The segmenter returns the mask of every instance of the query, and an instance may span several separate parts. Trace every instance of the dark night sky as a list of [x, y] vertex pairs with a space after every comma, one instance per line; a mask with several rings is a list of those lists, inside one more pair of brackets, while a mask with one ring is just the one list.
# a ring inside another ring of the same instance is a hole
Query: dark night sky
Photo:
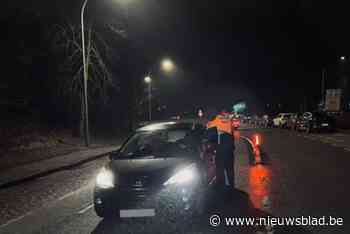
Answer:
[[[109, 22], [117, 20], [122, 6], [129, 6], [129, 28], [133, 42], [145, 53], [150, 61], [155, 61], [165, 55], [173, 58], [181, 71], [179, 76], [171, 77], [175, 80], [162, 83], [162, 92], [173, 93], [167, 97], [168, 101], [180, 106], [195, 103], [225, 103], [229, 104], [240, 99], [247, 100], [258, 105], [269, 103], [282, 103], [299, 105], [304, 95], [312, 99], [319, 95], [321, 71], [322, 67], [336, 64], [337, 56], [349, 54], [348, 12], [345, 1], [293, 0], [294, 1], [269, 0], [265, 1], [251, 0], [217, 1], [163, 0], [103, 0], [97, 1], [89, 0], [88, 14], [95, 16], [99, 20]], [[31, 7], [45, 16], [58, 12], [68, 16], [74, 15], [79, 16], [80, 1], [60, 1], [56, 3], [52, 1], [37, 1]], [[182, 98], [179, 102], [179, 93]]]
[[[202, 81], [214, 88], [212, 92], [206, 88], [206, 91], [216, 96], [222, 96], [220, 90], [229, 93], [231, 97], [244, 98], [251, 96], [265, 103], [270, 102], [294, 103], [299, 102], [305, 94], [310, 98], [319, 96], [321, 67], [336, 63], [337, 56], [348, 54], [349, 50], [348, 42], [350, 38], [346, 29], [347, 21], [347, 8], [345, 2], [334, 3], [308, 0], [300, 1], [263, 1], [249, 0], [227, 1], [162, 1], [149, 1], [148, 9], [143, 11], [134, 11], [135, 16], [136, 30], [141, 28], [147, 45], [151, 51], [156, 51], [160, 54], [167, 52], [178, 60], [187, 74], [186, 79], [191, 79], [195, 83]], [[243, 94], [241, 87], [247, 88]], [[139, 6], [138, 9], [146, 9]]]

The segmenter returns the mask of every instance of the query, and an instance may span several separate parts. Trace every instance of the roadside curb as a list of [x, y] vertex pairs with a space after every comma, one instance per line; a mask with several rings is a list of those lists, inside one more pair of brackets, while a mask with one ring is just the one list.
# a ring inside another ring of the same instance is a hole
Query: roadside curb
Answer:
[[350, 129], [336, 129], [337, 134], [338, 133], [349, 134], [350, 136]]
[[[106, 156], [110, 153], [118, 149], [120, 147], [118, 146], [114, 147], [108, 147], [108, 148], [104, 150], [100, 149], [101, 152], [95, 154], [90, 156], [87, 156], [83, 158], [73, 161], [61, 163], [62, 164], [58, 166], [54, 166], [46, 170], [42, 170], [38, 172], [30, 172], [26, 175], [22, 176], [18, 176], [18, 178], [14, 179], [1, 179], [4, 181], [0, 181], [0, 190], [4, 189], [24, 183], [35, 179], [55, 173], [60, 171], [67, 170], [68, 170], [86, 163], [89, 162], [102, 158]], [[54, 160], [53, 160], [47, 159], [49, 160], [41, 161], [42, 166], [46, 166], [44, 164], [50, 161], [52, 161], [49, 163], [54, 163]], [[19, 168], [14, 168], [9, 172], [15, 172], [14, 170], [18, 171], [17, 172], [21, 170], [21, 167], [17, 167]], [[30, 164], [22, 166], [23, 167], [29, 167], [32, 165]], [[85, 153], [89, 150], [87, 150], [83, 152], [74, 152], [77, 153]], [[71, 154], [66, 155], [67, 156]], [[38, 165], [35, 166], [38, 167]]]

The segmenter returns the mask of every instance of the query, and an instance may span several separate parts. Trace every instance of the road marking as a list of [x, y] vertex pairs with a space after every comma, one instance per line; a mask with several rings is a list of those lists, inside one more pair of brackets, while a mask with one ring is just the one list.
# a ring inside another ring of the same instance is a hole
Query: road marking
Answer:
[[78, 214], [82, 214], [89, 210], [90, 209], [94, 206], [92, 203], [88, 203], [86, 207], [77, 212]]
[[62, 196], [56, 200], [53, 201], [48, 204], [43, 204], [45, 205], [38, 207], [40, 208], [35, 208], [35, 209], [26, 213], [25, 214], [15, 218], [9, 220], [5, 223], [0, 225], [0, 229], [4, 228], [9, 225], [13, 223], [17, 222], [28, 216], [29, 216], [33, 214], [38, 210], [47, 207], [49, 207], [54, 204], [58, 202], [58, 201], [62, 201], [62, 200], [71, 196], [81, 191], [87, 187], [89, 186], [86, 186], [81, 188], [66, 194]]
[[70, 192], [58, 198], [59, 201], [61, 201], [68, 197], [73, 195], [80, 190], [75, 190], [77, 191]]
[[0, 229], [1, 229], [13, 223], [21, 220], [27, 216], [32, 214], [33, 212], [31, 211], [23, 215], [16, 218], [12, 219], [5, 223], [4, 224], [0, 225]]

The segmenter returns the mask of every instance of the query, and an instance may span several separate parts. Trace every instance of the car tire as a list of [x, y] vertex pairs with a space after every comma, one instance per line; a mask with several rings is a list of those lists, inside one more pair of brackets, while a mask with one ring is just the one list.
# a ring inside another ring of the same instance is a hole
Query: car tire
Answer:
[[312, 126], [308, 126], [306, 129], [306, 133], [309, 134], [312, 132], [311, 127]]
[[101, 206], [94, 205], [94, 208], [95, 212], [97, 215], [98, 216], [102, 218], [109, 218], [113, 216], [114, 215], [112, 211], [111, 210]]

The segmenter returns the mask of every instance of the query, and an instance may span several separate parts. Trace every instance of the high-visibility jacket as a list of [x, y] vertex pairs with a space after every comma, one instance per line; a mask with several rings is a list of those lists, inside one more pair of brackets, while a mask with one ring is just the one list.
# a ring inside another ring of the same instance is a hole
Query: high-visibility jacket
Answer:
[[208, 121], [207, 128], [216, 127], [218, 131], [224, 132], [229, 134], [232, 135], [233, 135], [233, 133], [231, 119], [228, 117], [220, 115], [219, 115], [215, 117], [215, 119], [209, 122]]

